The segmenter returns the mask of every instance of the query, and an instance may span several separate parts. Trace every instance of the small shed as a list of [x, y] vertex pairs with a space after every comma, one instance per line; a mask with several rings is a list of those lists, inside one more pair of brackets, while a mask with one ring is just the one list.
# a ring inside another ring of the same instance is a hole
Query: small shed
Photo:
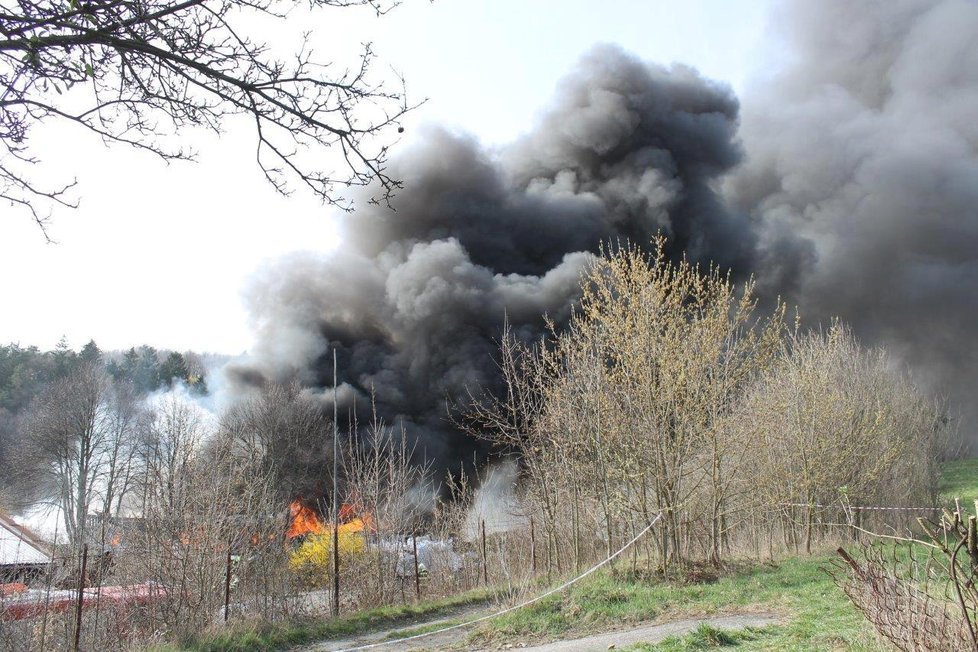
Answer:
[[24, 526], [17, 523], [8, 515], [0, 513], [0, 583], [22, 582], [27, 583], [43, 575], [53, 562], [53, 556], [50, 548], [41, 538]]

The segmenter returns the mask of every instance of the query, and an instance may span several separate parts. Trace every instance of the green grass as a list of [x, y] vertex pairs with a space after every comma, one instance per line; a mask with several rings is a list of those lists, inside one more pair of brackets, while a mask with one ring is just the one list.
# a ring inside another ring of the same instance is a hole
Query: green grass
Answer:
[[[752, 611], [771, 611], [782, 616], [783, 624], [731, 635], [739, 650], [880, 650], [870, 627], [826, 574], [831, 557], [826, 555], [809, 558], [791, 558], [778, 563], [742, 568], [707, 584], [684, 584], [622, 576], [616, 578], [610, 573], [599, 574], [573, 587], [563, 594], [498, 619], [473, 634], [474, 640], [483, 643], [560, 637], [634, 625], [656, 619], [670, 620], [693, 616]], [[650, 649], [702, 649], [705, 629]]]
[[739, 646], [740, 644], [756, 640], [763, 630], [749, 628], [735, 631], [728, 631], [712, 627], [707, 624], [700, 624], [696, 630], [684, 636], [670, 636], [657, 645], [639, 644], [630, 647], [627, 649], [636, 652], [646, 652], [650, 651], [663, 652], [681, 652]]
[[971, 512], [974, 508], [974, 502], [978, 497], [978, 458], [970, 458], [968, 459], [956, 460], [945, 464], [939, 486], [940, 496], [949, 502], [958, 497], [962, 500], [962, 507]]
[[156, 652], [174, 652], [178, 650], [192, 652], [268, 652], [313, 642], [363, 634], [411, 622], [423, 617], [435, 617], [449, 615], [461, 607], [487, 602], [492, 596], [485, 589], [474, 591], [444, 599], [413, 604], [378, 608], [337, 619], [314, 619], [300, 620], [288, 623], [250, 624], [231, 628], [215, 634], [206, 634], [177, 646], [165, 646], [156, 648]]

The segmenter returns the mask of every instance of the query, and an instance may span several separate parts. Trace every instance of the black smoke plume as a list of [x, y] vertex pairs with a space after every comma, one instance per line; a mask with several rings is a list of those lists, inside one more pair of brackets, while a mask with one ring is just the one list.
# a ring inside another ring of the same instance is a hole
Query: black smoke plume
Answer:
[[545, 314], [560, 323], [578, 295], [581, 268], [603, 240], [624, 239], [645, 243], [660, 230], [694, 258], [748, 269], [753, 238], [745, 220], [727, 211], [713, 187], [741, 158], [735, 139], [738, 104], [728, 87], [705, 80], [691, 68], [649, 66], [615, 48], [601, 47], [586, 56], [577, 71], [561, 83], [554, 106], [530, 135], [497, 155], [486, 151], [472, 138], [436, 129], [428, 130], [418, 145], [398, 158], [392, 173], [405, 182], [392, 210], [371, 206], [347, 217], [343, 224], [344, 246], [336, 255], [295, 255], [264, 271], [249, 293], [260, 341], [251, 362], [236, 374], [248, 383], [296, 375], [312, 388], [332, 386], [332, 348], [339, 350], [340, 410], [345, 414], [354, 402], [368, 412], [373, 393], [380, 416], [388, 423], [403, 424], [429, 458], [448, 468], [473, 452], [473, 446], [447, 422], [446, 403], [464, 396], [466, 390], [494, 389], [497, 379], [494, 355], [505, 318], [523, 338], [542, 334]]
[[394, 208], [368, 207], [344, 219], [344, 248], [333, 256], [295, 255], [262, 272], [248, 299], [260, 338], [251, 362], [237, 372], [255, 382], [298, 374], [312, 390], [331, 386], [331, 349], [340, 350], [341, 409], [368, 404], [373, 390], [381, 417], [404, 424], [431, 458], [448, 467], [473, 449], [446, 421], [446, 402], [477, 386], [492, 388], [498, 380], [492, 356], [505, 317], [522, 337], [533, 338], [542, 331], [542, 314], [562, 321], [578, 294], [579, 271], [602, 241], [625, 239], [641, 244], [661, 230], [676, 252], [731, 268], [740, 276], [754, 273], [767, 297], [783, 296], [797, 304], [810, 325], [838, 316], [853, 324], [865, 342], [885, 344], [915, 366], [918, 376], [967, 403], [978, 376], [978, 220], [978, 4], [961, 0], [806, 0], [786, 4], [772, 23], [784, 46], [784, 69], [747, 93], [742, 125], [737, 100], [726, 86], [702, 78], [693, 68], [648, 65], [612, 47], [595, 48], [560, 86], [552, 107], [527, 137], [497, 153], [485, 150], [472, 138], [435, 129], [397, 159], [393, 175], [405, 181]]

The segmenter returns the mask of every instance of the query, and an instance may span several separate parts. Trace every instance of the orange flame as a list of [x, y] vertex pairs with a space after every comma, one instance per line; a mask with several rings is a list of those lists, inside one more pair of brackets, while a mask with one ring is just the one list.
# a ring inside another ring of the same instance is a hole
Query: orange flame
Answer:
[[[286, 534], [286, 539], [292, 539], [300, 536], [312, 534], [328, 534], [331, 530], [330, 525], [322, 521], [314, 510], [303, 504], [300, 499], [295, 499], [289, 506], [291, 521]], [[358, 514], [355, 508], [348, 504], [343, 504], [339, 510], [340, 532], [361, 532], [365, 530], [376, 531], [372, 515], [368, 513]]]
[[291, 539], [300, 536], [310, 534], [322, 534], [326, 532], [325, 527], [312, 509], [302, 504], [301, 500], [295, 499], [289, 506], [291, 517], [291, 523], [289, 528], [286, 533], [286, 538]]

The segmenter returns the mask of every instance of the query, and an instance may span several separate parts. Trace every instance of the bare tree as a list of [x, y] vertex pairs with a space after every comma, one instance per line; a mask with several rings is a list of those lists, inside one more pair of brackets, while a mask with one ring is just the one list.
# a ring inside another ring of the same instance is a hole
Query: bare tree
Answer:
[[456, 407], [453, 417], [459, 427], [474, 436], [490, 441], [503, 453], [517, 456], [524, 471], [524, 482], [544, 518], [548, 569], [552, 570], [558, 559], [557, 525], [560, 520], [561, 477], [566, 477], [564, 459], [566, 447], [558, 444], [559, 423], [554, 423], [552, 407], [552, 386], [560, 375], [555, 351], [544, 342], [529, 344], [518, 339], [506, 321], [500, 344], [498, 364], [505, 391], [498, 394], [485, 390], [477, 392], [472, 388], [466, 402]]
[[407, 436], [403, 428], [396, 429], [386, 425], [374, 412], [371, 422], [365, 429], [353, 429], [343, 460], [344, 504], [364, 523], [363, 536], [372, 543], [375, 553], [363, 560], [369, 567], [363, 568], [357, 589], [362, 599], [379, 605], [390, 601], [395, 594], [390, 585], [398, 576], [398, 566], [404, 564], [400, 546], [404, 536], [410, 533], [416, 534], [423, 519], [435, 502], [435, 487], [431, 477], [431, 464], [425, 461], [415, 462], [416, 447], [407, 443]]
[[[660, 545], [663, 558], [681, 562], [691, 521], [709, 522], [709, 556], [718, 563], [728, 510], [728, 481], [736, 468], [724, 424], [744, 386], [772, 359], [780, 344], [783, 328], [781, 305], [766, 314], [758, 311], [751, 282], [735, 287], [728, 275], [714, 267], [702, 269], [685, 260], [673, 263], [666, 259], [664, 239], [658, 238], [650, 256], [631, 246], [601, 256], [585, 277], [579, 310], [560, 344], [563, 369], [560, 394], [572, 402], [557, 411], [565, 417], [562, 432], [579, 451], [576, 477], [584, 477], [589, 467], [608, 521], [626, 522], [637, 515], [647, 523], [655, 511], [663, 511]], [[691, 516], [697, 500], [705, 513]]]
[[[673, 263], [666, 259], [664, 239], [656, 239], [651, 256], [632, 246], [605, 252], [584, 275], [581, 301], [567, 329], [546, 346], [530, 347], [504, 333], [500, 364], [506, 385], [505, 395], [478, 397], [467, 414], [471, 428], [519, 455], [533, 493], [545, 516], [549, 539], [556, 540], [558, 522], [572, 522], [574, 558], [580, 562], [581, 503], [596, 506], [601, 514], [591, 529], [601, 530], [606, 552], [650, 521], [656, 512], [664, 513], [659, 546], [664, 562], [682, 561], [693, 522], [709, 523], [708, 536], [699, 536], [704, 551], [718, 564], [734, 506], [731, 501], [731, 479], [737, 475], [744, 446], [733, 439], [727, 422], [741, 392], [778, 352], [784, 331], [782, 305], [765, 314], [758, 310], [752, 283], [736, 286], [717, 268], [700, 269], [686, 260]], [[553, 550], [559, 571], [560, 551]]]
[[282, 580], [286, 567], [283, 510], [270, 470], [261, 466], [261, 460], [243, 457], [230, 440], [213, 440], [200, 412], [191, 404], [171, 399], [160, 405], [153, 427], [140, 448], [144, 469], [141, 481], [142, 501], [140, 527], [132, 532], [120, 557], [120, 567], [140, 581], [150, 576], [161, 586], [158, 600], [151, 606], [152, 616], [162, 621], [166, 632], [177, 637], [200, 631], [218, 615], [230, 593], [231, 558], [236, 555], [234, 600], [240, 612], [245, 609], [268, 617], [273, 612], [279, 616], [292, 606], [287, 599], [291, 587]]
[[[245, 115], [255, 124], [256, 160], [266, 179], [281, 193], [289, 193], [294, 185], [305, 186], [327, 203], [350, 209], [350, 203], [336, 188], [379, 183], [373, 201], [385, 201], [400, 184], [386, 173], [388, 146], [373, 136], [385, 137], [408, 109], [402, 85], [390, 90], [372, 77], [373, 50], [366, 44], [353, 66], [337, 68], [313, 55], [315, 42], [305, 35], [290, 59], [278, 58], [270, 47], [256, 40], [255, 27], [286, 16], [297, 4], [286, 0], [68, 0], [0, 2], [0, 75], [4, 89], [0, 97], [0, 197], [28, 211], [42, 228], [54, 205], [74, 206], [73, 182], [45, 186], [33, 179], [32, 167], [37, 163], [28, 146], [29, 130], [51, 120], [68, 122], [97, 135], [108, 143], [119, 143], [150, 152], [165, 160], [192, 159], [193, 152], [165, 138], [190, 125], [220, 131], [228, 115]], [[382, 15], [397, 3], [386, 0], [312, 0], [311, 9], [365, 7]], [[336, 150], [344, 161], [342, 171], [325, 169], [325, 150]]]
[[745, 395], [735, 414], [732, 426], [741, 431], [742, 440], [753, 442], [753, 473], [750, 479], [752, 492], [768, 505], [802, 504], [805, 549], [811, 551], [816, 515], [827, 515], [819, 505], [837, 505], [834, 521], [845, 522], [845, 504], [927, 505], [936, 502], [937, 462], [948, 438], [941, 405], [923, 394], [881, 348], [872, 350], [862, 347], [847, 327], [837, 323], [825, 331], [794, 334], [787, 343], [784, 353]]
[[219, 437], [227, 443], [235, 453], [253, 461], [273, 478], [284, 504], [298, 497], [323, 496], [332, 483], [332, 427], [322, 402], [304, 392], [298, 382], [268, 383], [246, 400], [233, 406], [223, 416]]
[[192, 405], [171, 396], [163, 400], [157, 407], [152, 424], [145, 431], [139, 442], [139, 454], [142, 470], [142, 477], [138, 479], [142, 493], [142, 512], [146, 513], [151, 507], [156, 510], [173, 513], [178, 513], [186, 498], [180, 494], [189, 486], [184, 480], [193, 470], [195, 461], [201, 453], [207, 433], [201, 413]]
[[65, 378], [54, 383], [33, 402], [25, 422], [26, 436], [21, 454], [39, 473], [39, 483], [50, 489], [56, 504], [63, 511], [68, 539], [78, 547], [87, 539], [88, 514], [96, 507], [100, 507], [103, 514], [119, 508], [131, 484], [136, 427], [139, 420], [139, 408], [130, 391], [114, 386], [99, 362], [82, 364]]

